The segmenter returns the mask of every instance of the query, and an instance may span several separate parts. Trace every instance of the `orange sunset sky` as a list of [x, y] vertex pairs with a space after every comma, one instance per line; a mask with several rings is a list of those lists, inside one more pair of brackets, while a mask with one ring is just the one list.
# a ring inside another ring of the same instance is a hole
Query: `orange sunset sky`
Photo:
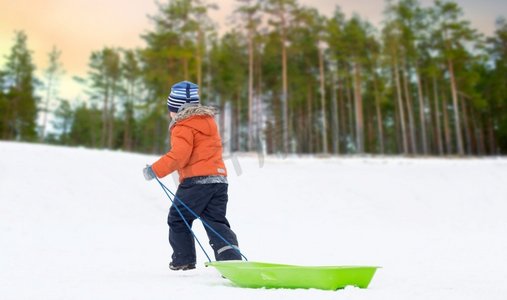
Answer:
[[[0, 68], [3, 64], [12, 44], [14, 30], [24, 30], [28, 36], [28, 46], [32, 50], [40, 79], [40, 71], [46, 67], [48, 53], [55, 44], [62, 52], [62, 60], [66, 73], [60, 84], [60, 96], [67, 98], [75, 98], [81, 89], [70, 77], [75, 76], [85, 76], [90, 52], [106, 46], [129, 48], [142, 47], [144, 42], [139, 35], [152, 28], [147, 15], [153, 15], [158, 11], [154, 0], [131, 0], [127, 1], [113, 0], [9, 0], [0, 0]], [[347, 16], [355, 12], [378, 27], [382, 19], [382, 14], [385, 4], [383, 0], [298, 0], [302, 4], [315, 7], [328, 16], [333, 12], [336, 5], [340, 6]], [[488, 35], [493, 33], [495, 19], [500, 16], [507, 16], [507, 0], [457, 0], [464, 9], [466, 18], [470, 20], [475, 28]], [[220, 9], [209, 14], [219, 24], [221, 33], [228, 29], [228, 17], [236, 7], [235, 0], [223, 0], [219, 1], [207, 1], [219, 4]], [[431, 4], [433, 0], [420, 0], [424, 6]]]

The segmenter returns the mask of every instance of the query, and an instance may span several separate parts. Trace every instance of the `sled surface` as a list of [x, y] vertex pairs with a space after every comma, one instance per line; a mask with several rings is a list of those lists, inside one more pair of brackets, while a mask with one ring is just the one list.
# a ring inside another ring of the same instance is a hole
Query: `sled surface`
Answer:
[[368, 266], [303, 266], [278, 264], [258, 262], [234, 261], [218, 261], [205, 264], [214, 267], [226, 278], [239, 287], [252, 288], [284, 288], [295, 289], [299, 288], [306, 289], [312, 288], [326, 290], [335, 290], [351, 286], [362, 288], [367, 288], [378, 267]]

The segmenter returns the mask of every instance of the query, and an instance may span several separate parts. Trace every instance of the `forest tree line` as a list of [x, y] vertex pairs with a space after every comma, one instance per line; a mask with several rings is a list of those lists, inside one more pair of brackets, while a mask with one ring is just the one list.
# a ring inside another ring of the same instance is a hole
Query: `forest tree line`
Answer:
[[465, 19], [462, 9], [456, 1], [436, 0], [430, 7], [424, 7], [416, 0], [386, 1], [382, 28], [377, 28], [357, 14], [347, 19], [338, 6], [329, 18], [314, 8], [301, 5], [295, 0], [237, 0], [231, 29], [221, 35], [208, 13], [218, 6], [203, 0], [171, 0], [158, 4], [158, 13], [150, 18], [154, 27], [142, 35], [146, 45], [138, 49], [102, 48], [90, 53], [87, 77], [74, 79], [81, 83], [87, 97], [79, 101], [58, 98], [58, 85], [64, 69], [60, 62], [61, 51], [55, 47], [48, 55], [48, 64], [41, 79], [36, 76], [25, 32], [16, 32], [13, 45], [0, 74], [0, 138], [6, 140], [35, 141], [58, 144], [162, 154], [168, 147], [168, 122], [166, 100], [172, 84], [185, 79], [200, 85], [202, 104], [216, 106], [220, 112], [217, 118], [225, 142], [231, 151], [264, 151], [268, 153], [330, 154], [479, 155], [507, 154], [507, 21], [499, 16], [494, 34], [488, 37], [481, 34]]

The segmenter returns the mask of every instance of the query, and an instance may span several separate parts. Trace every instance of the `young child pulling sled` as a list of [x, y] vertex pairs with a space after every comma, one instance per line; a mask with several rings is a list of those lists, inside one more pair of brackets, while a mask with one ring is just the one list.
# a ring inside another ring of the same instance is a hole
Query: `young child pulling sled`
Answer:
[[[144, 177], [148, 180], [164, 177], [174, 171], [178, 171], [180, 183], [176, 192], [176, 196], [230, 243], [238, 248], [237, 237], [231, 229], [226, 216], [226, 210], [228, 199], [228, 191], [227, 172], [222, 157], [222, 147], [221, 140], [214, 117], [216, 112], [214, 108], [200, 105], [199, 88], [196, 84], [186, 81], [173, 84], [167, 101], [171, 122], [169, 129], [171, 137], [171, 150], [154, 163], [143, 170]], [[169, 232], [169, 242], [173, 250], [172, 259], [169, 265], [170, 270], [189, 270], [195, 268], [196, 256], [193, 236], [178, 213], [173, 204], [170, 209], [168, 218]], [[241, 256], [238, 251], [224, 242], [206, 227], [208, 237], [217, 261], [226, 260], [241, 260]], [[195, 218], [189, 211], [178, 205], [180, 211], [191, 226]]]

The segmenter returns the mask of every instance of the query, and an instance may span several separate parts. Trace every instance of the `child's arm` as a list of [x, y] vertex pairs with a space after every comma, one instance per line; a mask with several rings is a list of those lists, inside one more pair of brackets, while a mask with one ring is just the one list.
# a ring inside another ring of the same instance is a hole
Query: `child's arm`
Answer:
[[171, 136], [171, 150], [163, 156], [151, 166], [157, 177], [161, 178], [185, 166], [188, 162], [193, 150], [193, 133], [191, 128], [184, 126], [176, 126], [172, 129]]

